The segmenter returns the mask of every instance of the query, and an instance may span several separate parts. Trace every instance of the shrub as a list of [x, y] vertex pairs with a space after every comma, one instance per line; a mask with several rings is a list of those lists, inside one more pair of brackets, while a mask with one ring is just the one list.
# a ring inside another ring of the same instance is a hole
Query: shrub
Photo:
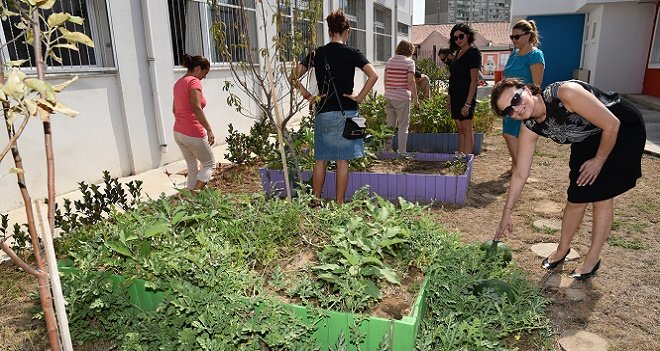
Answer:
[[274, 143], [270, 140], [270, 136], [274, 129], [266, 118], [263, 118], [251, 126], [249, 134], [242, 133], [234, 129], [231, 123], [228, 125], [229, 133], [226, 140], [229, 153], [224, 155], [227, 160], [237, 164], [247, 164], [262, 159], [270, 154], [274, 151]]

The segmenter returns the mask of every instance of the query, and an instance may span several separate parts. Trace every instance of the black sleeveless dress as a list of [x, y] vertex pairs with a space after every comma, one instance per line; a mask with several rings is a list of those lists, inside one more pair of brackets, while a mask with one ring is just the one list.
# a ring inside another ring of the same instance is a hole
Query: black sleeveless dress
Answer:
[[[568, 197], [568, 201], [575, 203], [586, 203], [609, 199], [621, 194], [634, 187], [637, 179], [641, 177], [641, 159], [646, 139], [646, 135], [644, 123], [641, 113], [632, 103], [615, 93], [606, 93], [582, 81], [570, 80], [570, 81], [552, 83], [543, 90], [542, 95], [546, 108], [546, 119], [539, 124], [531, 118], [524, 122], [526, 127], [537, 134], [551, 139], [558, 143], [571, 145]], [[579, 175], [579, 170], [582, 164], [596, 155], [600, 141], [602, 130], [579, 115], [568, 111], [557, 96], [560, 86], [567, 82], [573, 82], [579, 84], [595, 96], [619, 119], [620, 125], [615, 145], [596, 180], [592, 185], [578, 186], [576, 182]]]

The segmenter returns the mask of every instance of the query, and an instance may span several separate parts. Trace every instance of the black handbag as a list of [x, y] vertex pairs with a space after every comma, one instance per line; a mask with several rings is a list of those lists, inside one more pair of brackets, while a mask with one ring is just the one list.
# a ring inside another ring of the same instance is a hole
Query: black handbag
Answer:
[[329, 80], [331, 84], [339, 105], [342, 114], [345, 118], [345, 122], [344, 129], [342, 134], [345, 139], [352, 140], [364, 138], [366, 135], [366, 120], [360, 117], [352, 118], [347, 118], [344, 111], [339, 95], [337, 91], [327, 59], [324, 47], [320, 47], [323, 49], [323, 54], [325, 65], [325, 69]]

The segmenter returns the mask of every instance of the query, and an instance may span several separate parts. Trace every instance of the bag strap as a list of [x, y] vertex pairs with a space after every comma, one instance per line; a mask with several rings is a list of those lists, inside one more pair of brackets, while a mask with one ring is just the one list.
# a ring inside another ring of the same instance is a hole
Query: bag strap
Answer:
[[328, 63], [325, 51], [325, 47], [321, 46], [320, 48], [322, 49], [325, 66], [324, 66], [331, 85], [332, 85], [333, 90], [339, 105], [342, 116], [346, 116], [339, 96], [334, 82], [334, 79], [331, 72], [329, 63]]

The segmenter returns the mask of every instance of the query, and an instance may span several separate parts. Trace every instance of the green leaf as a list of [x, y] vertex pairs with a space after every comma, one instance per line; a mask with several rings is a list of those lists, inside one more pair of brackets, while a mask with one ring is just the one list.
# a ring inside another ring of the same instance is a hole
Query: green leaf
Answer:
[[55, 101], [55, 95], [51, 83], [38, 79], [34, 78], [30, 78], [25, 80], [25, 85], [32, 90], [36, 91], [43, 97], [50, 101]]
[[166, 232], [170, 230], [170, 226], [169, 223], [162, 221], [164, 222], [159, 222], [151, 224], [147, 226], [143, 229], [143, 236], [146, 238], [150, 238], [155, 236]]
[[324, 280], [331, 283], [337, 284], [338, 282], [338, 281], [337, 277], [332, 274], [328, 273], [318, 274], [317, 277], [319, 279]]
[[379, 272], [388, 282], [395, 284], [400, 284], [400, 280], [396, 273], [389, 268], [381, 268], [380, 267]]
[[[48, 10], [52, 8], [56, 1], [57, 0], [42, 0], [40, 1], [36, 1], [36, 5], [41, 9], [46, 10]], [[32, 2], [32, 0], [29, 1]]]
[[83, 25], [84, 23], [84, 18], [78, 16], [70, 15], [69, 16], [68, 21], [79, 25]]
[[132, 254], [130, 250], [127, 246], [120, 242], [114, 241], [110, 241], [112, 242], [105, 242], [104, 245], [114, 251], [120, 254], [128, 257], [132, 257]]
[[373, 281], [369, 280], [364, 280], [366, 287], [364, 292], [369, 296], [379, 299], [381, 296], [380, 291]]
[[10, 67], [18, 67], [29, 61], [30, 60], [24, 59], [22, 60], [17, 60], [9, 61], [5, 63], [5, 66]]
[[368, 257], [364, 257], [363, 259], [363, 263], [366, 264], [368, 263], [377, 265], [378, 266], [384, 266], [383, 262], [377, 258], [375, 257], [370, 256]]
[[383, 240], [378, 243], [380, 247], [384, 248], [387, 247], [397, 244], [406, 242], [406, 240], [395, 238], [396, 239], [391, 239]]
[[339, 250], [339, 251], [346, 259], [350, 265], [359, 265], [360, 262], [358, 257], [355, 255], [351, 253], [350, 253], [346, 250]]
[[322, 264], [324, 265], [320, 265], [312, 267], [313, 269], [318, 270], [329, 270], [333, 271], [341, 268], [339, 265], [335, 264]]
[[79, 112], [68, 107], [64, 105], [59, 102], [58, 102], [53, 106], [52, 107], [54, 111], [62, 114], [68, 116], [73, 117], [78, 116]]
[[7, 71], [5, 83], [1, 88], [5, 94], [10, 96], [18, 100], [22, 99], [26, 92], [24, 83], [25, 75], [23, 72], [21, 72], [14, 68]]
[[64, 28], [59, 28], [62, 33], [62, 38], [70, 42], [83, 44], [89, 47], [94, 47], [94, 44], [92, 40], [85, 34], [81, 32], [71, 32], [67, 30], [61, 30]]
[[72, 50], [77, 51], [79, 51], [79, 48], [74, 44], [62, 43], [64, 44], [58, 44], [51, 47], [54, 48], [60, 48]]
[[52, 86], [53, 90], [57, 93], [61, 92], [62, 91], [72, 83], [78, 80], [78, 76], [74, 76], [73, 78], [65, 82], [58, 84]]
[[37, 114], [38, 108], [37, 103], [30, 99], [25, 99], [24, 102], [30, 116], [33, 116]]
[[24, 170], [21, 168], [11, 167], [13, 168], [10, 168], [9, 172], [11, 173], [20, 174], [24, 173]]
[[53, 13], [48, 17], [47, 21], [49, 26], [54, 27], [58, 26], [62, 24], [67, 21], [70, 17], [71, 16], [67, 13]]
[[172, 219], [172, 226], [176, 226], [183, 218], [185, 216], [186, 212], [182, 211], [175, 213]]

